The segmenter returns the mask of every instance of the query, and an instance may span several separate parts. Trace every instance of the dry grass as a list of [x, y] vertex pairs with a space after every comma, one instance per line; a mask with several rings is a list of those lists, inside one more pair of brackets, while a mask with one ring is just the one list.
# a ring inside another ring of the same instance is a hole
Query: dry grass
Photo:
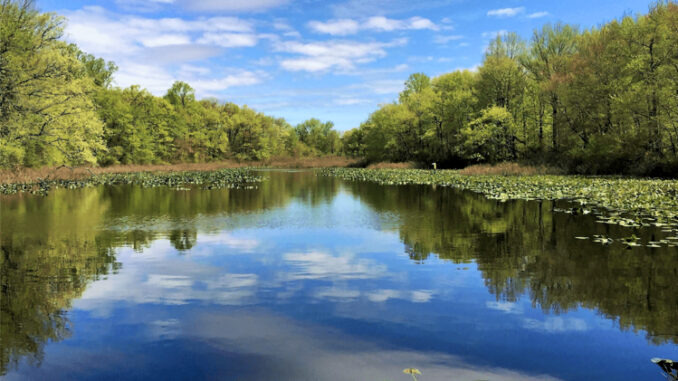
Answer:
[[25, 183], [30, 183], [40, 179], [61, 179], [66, 180], [86, 178], [93, 175], [116, 173], [151, 172], [190, 171], [210, 171], [228, 168], [249, 167], [272, 168], [311, 168], [344, 167], [354, 164], [355, 160], [342, 157], [328, 157], [290, 158], [275, 158], [265, 161], [246, 162], [226, 161], [207, 163], [191, 163], [140, 165], [117, 165], [105, 167], [55, 167], [4, 169], [0, 170], [0, 184]]
[[465, 175], [502, 175], [507, 176], [530, 175], [556, 175], [563, 174], [563, 171], [552, 167], [523, 165], [516, 163], [500, 163], [502, 164], [488, 165], [473, 165], [459, 171], [460, 174]]
[[262, 162], [255, 162], [247, 163], [248, 166], [279, 168], [318, 168], [341, 167], [348, 167], [357, 163], [359, 160], [338, 156], [326, 156], [322, 157], [296, 158], [287, 157], [275, 158], [268, 161]]
[[414, 169], [419, 167], [413, 162], [396, 163], [386, 162], [380, 162], [378, 163], [373, 163], [366, 167], [369, 169]]

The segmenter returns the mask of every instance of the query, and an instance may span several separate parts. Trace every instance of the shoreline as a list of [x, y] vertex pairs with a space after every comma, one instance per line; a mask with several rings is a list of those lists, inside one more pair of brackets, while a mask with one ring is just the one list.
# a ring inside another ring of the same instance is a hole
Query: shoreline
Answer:
[[0, 169], [0, 185], [34, 184], [40, 181], [83, 180], [93, 176], [109, 174], [157, 173], [170, 172], [207, 172], [225, 169], [246, 168], [304, 169], [319, 168], [346, 167], [357, 164], [359, 160], [336, 156], [329, 156], [325, 157], [293, 158], [275, 158], [264, 161], [244, 161], [240, 162], [233, 160], [205, 163], [148, 164], [115, 165], [104, 167], [70, 167], [64, 166], [36, 168]]

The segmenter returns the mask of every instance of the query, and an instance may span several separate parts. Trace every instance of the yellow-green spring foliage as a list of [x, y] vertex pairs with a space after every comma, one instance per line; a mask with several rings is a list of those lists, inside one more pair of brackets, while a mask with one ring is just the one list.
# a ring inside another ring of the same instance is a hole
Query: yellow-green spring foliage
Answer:
[[272, 157], [335, 154], [340, 151], [340, 139], [331, 122], [325, 123], [312, 119], [294, 128], [283, 119], [270, 117], [246, 107], [210, 100], [197, 100], [190, 85], [183, 82], [174, 83], [164, 97], [156, 97], [138, 86], [121, 89], [112, 87], [113, 74], [118, 69], [114, 64], [87, 54], [62, 40], [64, 19], [54, 14], [41, 13], [33, 7], [33, 0], [0, 0], [0, 167], [24, 166], [134, 163], [197, 162], [228, 159], [247, 160], [265, 160]]
[[367, 158], [372, 161], [414, 161], [441, 164], [448, 167], [519, 160], [556, 164], [576, 173], [613, 173], [678, 175], [678, 6], [673, 0], [652, 4], [647, 15], [630, 16], [587, 30], [564, 24], [548, 24], [536, 30], [528, 41], [513, 33], [500, 36], [489, 44], [482, 63], [476, 71], [458, 71], [431, 78], [421, 73], [411, 75], [397, 102], [381, 106], [359, 128], [344, 134], [343, 144], [348, 154]]

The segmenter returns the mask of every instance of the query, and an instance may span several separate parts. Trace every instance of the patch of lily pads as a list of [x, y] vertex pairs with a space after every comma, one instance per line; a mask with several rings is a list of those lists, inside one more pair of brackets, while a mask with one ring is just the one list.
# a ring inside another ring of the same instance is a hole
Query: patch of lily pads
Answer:
[[256, 187], [257, 183], [261, 182], [263, 178], [254, 174], [252, 170], [244, 168], [234, 168], [214, 171], [157, 172], [147, 172], [95, 175], [82, 179], [74, 180], [52, 179], [40, 179], [34, 182], [26, 183], [0, 184], [0, 194], [7, 195], [21, 193], [29, 193], [39, 195], [47, 195], [50, 190], [57, 188], [75, 189], [101, 185], [112, 185], [129, 184], [144, 187], [168, 187], [180, 190], [189, 190], [193, 187], [198, 187], [202, 189], [243, 188], [247, 189]]
[[[658, 228], [671, 237], [642, 244], [632, 237], [616, 240], [628, 247], [642, 246], [653, 247], [678, 247], [678, 218], [678, 181], [674, 180], [625, 178], [617, 177], [559, 176], [551, 175], [508, 176], [492, 175], [462, 175], [457, 171], [445, 170], [439, 171], [423, 170], [330, 168], [319, 170], [319, 175], [332, 176], [351, 181], [367, 181], [387, 185], [400, 185], [411, 184], [445, 186], [471, 191], [482, 194], [487, 198], [505, 202], [509, 200], [566, 200], [571, 202], [572, 208], [554, 209], [557, 211], [577, 215], [594, 214], [600, 223], [617, 225], [632, 228], [650, 226]], [[594, 242], [606, 245], [616, 242], [610, 237], [591, 237]], [[590, 237], [576, 237], [581, 239]]]

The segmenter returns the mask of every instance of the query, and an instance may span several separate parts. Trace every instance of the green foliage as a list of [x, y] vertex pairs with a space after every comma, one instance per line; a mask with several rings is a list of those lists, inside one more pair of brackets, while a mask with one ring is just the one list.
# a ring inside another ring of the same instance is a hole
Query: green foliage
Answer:
[[313, 118], [297, 125], [294, 129], [294, 131], [299, 141], [311, 148], [322, 154], [335, 154], [339, 152], [341, 148], [341, 142], [339, 133], [337, 131], [333, 130], [334, 124], [328, 121], [324, 123], [317, 119]]
[[512, 115], [507, 109], [502, 107], [493, 106], [482, 111], [480, 117], [472, 121], [462, 132], [465, 142], [465, 148], [468, 160], [476, 160], [482, 162], [494, 163], [513, 160], [517, 158], [516, 143], [516, 127]]
[[98, 118], [90, 96], [95, 88], [94, 82], [86, 73], [86, 68], [78, 57], [79, 51], [60, 40], [63, 30], [63, 19], [53, 14], [42, 14], [35, 10], [30, 0], [18, 1], [3, 0], [0, 4], [0, 166], [27, 165], [31, 166], [44, 165], [94, 163], [98, 153], [105, 150], [101, 140], [102, 124]]
[[344, 144], [353, 144], [352, 152], [362, 152], [368, 160], [436, 162], [446, 167], [457, 167], [479, 162], [515, 160], [539, 163], [548, 162], [573, 172], [590, 174], [613, 173], [671, 176], [678, 176], [678, 42], [678, 5], [673, 0], [652, 4], [647, 15], [629, 16], [586, 31], [564, 24], [547, 25], [535, 31], [528, 45], [513, 33], [498, 37], [487, 48], [483, 62], [475, 73], [458, 71], [430, 79], [422, 73], [412, 74], [396, 103], [383, 105], [355, 132], [345, 135]]
[[164, 97], [156, 97], [138, 86], [121, 89], [112, 87], [116, 65], [83, 52], [61, 40], [64, 24], [63, 19], [53, 14], [41, 13], [34, 8], [32, 0], [0, 0], [0, 167], [95, 164], [99, 165], [180, 162], [200, 162], [229, 159], [246, 160], [266, 160], [272, 157], [293, 155], [336, 154], [341, 151], [341, 140], [331, 121], [323, 124], [313, 120], [303, 140], [285, 120], [270, 117], [248, 108], [210, 100], [197, 101], [194, 89], [187, 83], [179, 81], [173, 84]]
[[106, 89], [111, 87], [114, 73], [119, 69], [112, 61], [106, 62], [105, 60], [83, 52], [78, 50], [77, 55], [78, 59], [82, 62], [87, 76], [91, 77], [95, 85]]
[[173, 137], [171, 133], [172, 123], [173, 109], [167, 101], [153, 96], [145, 90], [141, 90], [137, 85], [124, 90], [116, 89], [100, 92], [97, 98], [101, 119], [105, 121], [104, 137], [109, 150], [107, 154], [99, 158], [100, 163], [105, 164], [157, 163], [169, 160], [172, 154]]

